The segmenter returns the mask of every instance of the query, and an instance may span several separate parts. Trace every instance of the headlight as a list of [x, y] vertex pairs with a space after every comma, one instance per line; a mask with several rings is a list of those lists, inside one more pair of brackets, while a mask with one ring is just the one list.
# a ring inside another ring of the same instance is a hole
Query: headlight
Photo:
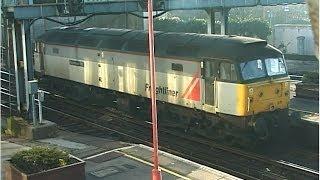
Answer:
[[290, 92], [288, 91], [286, 91], [285, 94], [285, 96], [288, 96]]
[[248, 92], [249, 96], [253, 96], [254, 90], [253, 88], [249, 88]]

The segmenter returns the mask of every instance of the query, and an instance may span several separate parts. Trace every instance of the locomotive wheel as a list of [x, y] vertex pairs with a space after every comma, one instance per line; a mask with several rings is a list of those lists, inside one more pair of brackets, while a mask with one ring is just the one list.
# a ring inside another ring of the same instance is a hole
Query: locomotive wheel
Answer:
[[296, 112], [292, 112], [289, 117], [290, 121], [290, 125], [294, 126], [298, 126], [298, 125], [301, 120], [301, 114], [300, 113], [295, 111]]
[[283, 135], [287, 134], [287, 132], [289, 128], [289, 119], [288, 115], [284, 115], [280, 114], [281, 115], [276, 115], [272, 117], [274, 119], [273, 123], [274, 122], [273, 126], [275, 126], [272, 128], [275, 128], [277, 133], [279, 134], [283, 134]]
[[258, 117], [260, 118], [257, 118], [254, 126], [254, 131], [257, 136], [260, 140], [267, 140], [270, 136], [270, 130], [266, 119], [262, 117]]

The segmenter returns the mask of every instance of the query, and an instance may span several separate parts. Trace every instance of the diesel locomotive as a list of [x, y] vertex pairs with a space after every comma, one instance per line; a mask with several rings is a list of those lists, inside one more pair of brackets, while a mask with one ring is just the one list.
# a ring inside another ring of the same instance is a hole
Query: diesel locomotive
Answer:
[[[254, 38], [226, 35], [215, 35], [188, 33], [155, 32], [156, 88], [159, 116], [169, 115], [172, 123], [178, 123], [187, 128], [196, 127], [209, 131], [216, 125], [221, 124], [231, 130], [249, 130], [255, 133], [259, 138], [267, 138], [270, 134], [270, 129], [287, 123], [289, 100], [290, 100], [289, 79], [283, 54], [264, 40]], [[150, 92], [148, 56], [148, 40], [147, 32], [138, 30], [102, 28], [61, 27], [49, 30], [37, 38], [34, 56], [36, 72], [44, 78], [50, 78], [51, 82], [57, 83], [60, 89], [65, 89], [81, 96], [89, 92], [110, 92], [119, 106], [126, 109], [144, 110], [148, 112]]]

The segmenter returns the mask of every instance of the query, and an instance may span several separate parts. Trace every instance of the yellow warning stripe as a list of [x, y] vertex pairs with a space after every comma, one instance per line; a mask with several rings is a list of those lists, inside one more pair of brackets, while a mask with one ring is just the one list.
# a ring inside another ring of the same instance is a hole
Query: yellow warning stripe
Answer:
[[[168, 173], [183, 179], [188, 180], [192, 180], [189, 178], [184, 176], [172, 171], [162, 167], [160, 167], [161, 170]], [[122, 153], [127, 157], [140, 162], [148, 165], [153, 166], [153, 164], [147, 161], [146, 161], [134, 156], [121, 152]]]

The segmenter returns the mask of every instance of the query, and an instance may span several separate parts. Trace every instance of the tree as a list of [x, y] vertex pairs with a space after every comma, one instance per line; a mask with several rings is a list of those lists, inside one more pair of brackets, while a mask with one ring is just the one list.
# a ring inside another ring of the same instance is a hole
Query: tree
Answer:
[[[202, 33], [207, 33], [207, 21], [204, 19], [200, 19], [192, 18], [194, 19], [183, 20], [178, 17], [171, 17], [167, 18], [163, 17], [155, 20], [155, 26], [154, 24], [156, 30], [171, 32]], [[229, 24], [229, 29], [228, 34], [246, 36], [253, 37], [257, 37], [262, 39], [266, 39], [271, 34], [271, 30], [267, 22], [258, 18], [243, 19], [235, 18], [234, 19], [230, 19]], [[220, 24], [216, 24], [216, 32], [218, 32], [220, 28]]]
[[236, 18], [238, 19], [230, 19], [229, 23], [228, 34], [238, 35], [242, 36], [255, 37], [263, 39], [267, 39], [268, 36], [271, 35], [271, 29], [267, 21], [257, 18], [242, 19]]

